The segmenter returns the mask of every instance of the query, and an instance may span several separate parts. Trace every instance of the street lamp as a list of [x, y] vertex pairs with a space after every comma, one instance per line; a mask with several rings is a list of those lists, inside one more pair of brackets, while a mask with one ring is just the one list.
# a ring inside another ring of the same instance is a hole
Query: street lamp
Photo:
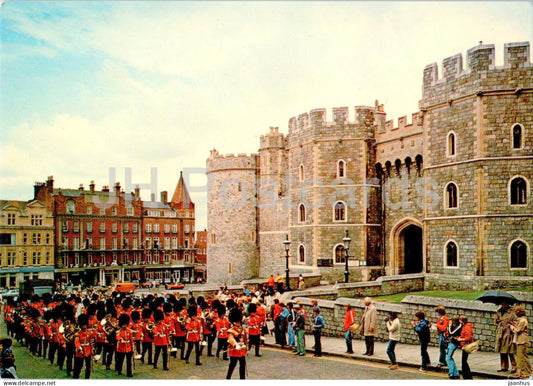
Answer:
[[345, 283], [348, 283], [349, 281], [348, 258], [349, 260], [349, 247], [351, 240], [348, 234], [348, 230], [345, 230], [345, 236], [343, 239], [344, 248], [345, 252], [345, 273], [344, 271], [345, 279]]
[[283, 242], [285, 250], [286, 256], [286, 271], [285, 269], [286, 275], [286, 286], [285, 290], [290, 292], [290, 288], [289, 269], [289, 251], [291, 242], [290, 241], [287, 233], [286, 238]]

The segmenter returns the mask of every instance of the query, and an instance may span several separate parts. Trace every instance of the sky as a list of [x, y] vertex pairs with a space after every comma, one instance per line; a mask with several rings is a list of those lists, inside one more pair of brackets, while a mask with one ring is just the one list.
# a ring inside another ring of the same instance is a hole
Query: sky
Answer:
[[316, 108], [327, 108], [330, 121], [332, 107], [353, 106], [383, 104], [389, 120], [417, 112], [424, 66], [461, 52], [466, 61], [466, 51], [482, 42], [495, 45], [497, 66], [503, 66], [503, 43], [533, 41], [532, 2], [402, 2], [332, 2], [280, 2], [195, 1], [25, 2], [7, 1], [0, 7], [0, 199], [29, 200], [33, 198], [33, 184], [53, 175], [56, 187], [76, 188], [93, 180], [98, 188], [118, 182], [130, 192], [139, 183], [143, 200], [166, 189], [171, 196], [182, 170], [196, 206], [197, 231], [207, 227], [206, 161], [212, 148], [222, 154], [258, 152], [259, 138], [274, 125], [287, 134], [289, 118]]

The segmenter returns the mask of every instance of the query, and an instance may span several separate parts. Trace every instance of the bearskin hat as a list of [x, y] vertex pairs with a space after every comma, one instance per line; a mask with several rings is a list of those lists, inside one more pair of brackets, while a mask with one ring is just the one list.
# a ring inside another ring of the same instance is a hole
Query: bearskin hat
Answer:
[[78, 317], [78, 326], [81, 327], [85, 325], [88, 325], [88, 315], [84, 314], [80, 314]]
[[119, 321], [119, 326], [126, 326], [128, 325], [130, 321], [130, 317], [128, 314], [124, 313], [120, 315], [119, 318], [118, 323]]
[[163, 306], [163, 312], [166, 313], [172, 312], [172, 305], [169, 303], [164, 303]]
[[226, 314], [226, 307], [223, 305], [221, 304], [216, 308], [218, 316], [221, 316]]
[[143, 319], [148, 319], [150, 318], [152, 314], [152, 310], [148, 308], [144, 308], [142, 311], [141, 315]]
[[191, 305], [187, 308], [187, 312], [188, 316], [192, 318], [192, 317], [197, 316], [197, 306], [195, 305]]
[[229, 313], [228, 317], [230, 322], [233, 323], [237, 323], [242, 321], [242, 316], [243, 318], [242, 311], [238, 308], [233, 308]]
[[154, 312], [154, 321], [156, 322], [160, 322], [158, 321], [164, 320], [164, 315], [162, 311], [158, 309], [157, 308]]
[[131, 312], [131, 320], [134, 322], [136, 322], [140, 320], [140, 315], [139, 311], [135, 310]]
[[257, 310], [257, 305], [253, 303], [250, 303], [248, 306], [248, 313], [255, 313]]

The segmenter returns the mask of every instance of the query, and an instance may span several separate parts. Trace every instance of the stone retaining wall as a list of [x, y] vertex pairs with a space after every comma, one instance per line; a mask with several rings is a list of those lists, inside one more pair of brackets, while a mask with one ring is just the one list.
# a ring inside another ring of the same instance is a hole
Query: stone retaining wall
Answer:
[[[409, 295], [403, 299], [401, 304], [374, 302], [378, 312], [378, 333], [375, 340], [388, 341], [388, 334], [384, 320], [390, 311], [397, 312], [401, 322], [401, 343], [412, 344], [418, 344], [419, 340], [410, 323], [415, 320], [414, 314], [418, 311], [424, 311], [429, 322], [436, 322], [438, 318], [434, 310], [436, 306], [442, 305], [446, 308], [448, 316], [459, 315], [466, 315], [474, 327], [474, 338], [480, 342], [480, 351], [492, 351], [494, 347], [496, 328], [494, 317], [497, 306], [492, 304], [485, 304], [478, 301], [472, 301]], [[326, 325], [322, 335], [343, 338], [345, 334], [343, 326], [345, 313], [344, 304], [350, 303], [356, 314], [356, 320], [361, 318], [365, 307], [362, 299], [339, 298], [335, 300], [322, 300], [313, 294], [313, 298], [316, 298]], [[528, 292], [511, 292], [526, 307], [529, 323], [529, 337], [533, 336], [533, 294]], [[300, 301], [309, 316], [306, 321], [306, 332], [311, 333], [311, 317], [312, 313], [311, 298], [297, 297], [292, 301]], [[432, 337], [430, 345], [434, 346], [438, 344], [436, 333], [432, 333]], [[354, 339], [362, 339], [361, 335], [356, 335]]]

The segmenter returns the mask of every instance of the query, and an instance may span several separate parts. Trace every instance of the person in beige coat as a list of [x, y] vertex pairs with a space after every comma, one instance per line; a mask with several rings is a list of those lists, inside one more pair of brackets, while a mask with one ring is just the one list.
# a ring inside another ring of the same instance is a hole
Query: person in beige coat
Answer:
[[362, 355], [372, 356], [374, 353], [374, 338], [377, 333], [377, 311], [376, 307], [372, 303], [371, 297], [366, 297], [364, 300], [365, 307], [366, 307], [362, 317], [361, 323], [360, 332], [365, 338], [366, 352]]
[[510, 322], [510, 328], [512, 332], [516, 334], [516, 354], [517, 370], [516, 377], [523, 379], [529, 379], [532, 374], [532, 367], [528, 357], [527, 350], [529, 344], [528, 327], [528, 322], [525, 309], [523, 306], [516, 306], [514, 311], [518, 319], [515, 321]]
[[511, 374], [516, 373], [516, 362], [515, 360], [516, 346], [513, 342], [513, 334], [510, 328], [510, 322], [516, 320], [516, 314], [508, 303], [502, 303], [496, 313], [495, 320], [497, 324], [496, 337], [495, 351], [500, 353], [501, 366], [498, 372], [505, 372], [509, 370], [509, 362], [511, 362], [512, 369], [511, 370]]

